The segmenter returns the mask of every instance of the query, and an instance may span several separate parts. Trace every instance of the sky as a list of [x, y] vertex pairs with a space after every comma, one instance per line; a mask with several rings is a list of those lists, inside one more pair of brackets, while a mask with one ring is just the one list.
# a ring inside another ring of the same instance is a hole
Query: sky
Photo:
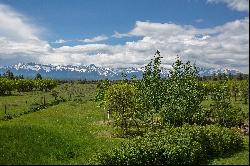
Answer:
[[178, 54], [184, 61], [188, 60], [200, 67], [213, 68], [222, 68], [235, 69], [248, 74], [249, 72], [249, 0], [32, 0], [0, 0], [0, 64], [5, 66], [22, 62], [32, 62], [46, 64], [65, 65], [69, 64], [76, 65], [84, 65], [95, 64], [96, 66], [111, 67], [140, 67], [146, 65], [154, 55], [157, 49], [161, 52], [163, 66], [170, 69]]

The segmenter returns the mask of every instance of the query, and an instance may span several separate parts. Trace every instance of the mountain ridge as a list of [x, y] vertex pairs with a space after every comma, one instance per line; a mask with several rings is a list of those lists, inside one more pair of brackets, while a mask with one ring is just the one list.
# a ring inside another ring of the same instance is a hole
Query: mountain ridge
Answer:
[[[87, 65], [60, 65], [44, 64], [40, 64], [31, 62], [29, 63], [19, 63], [14, 65], [6, 66], [0, 66], [0, 73], [1, 75], [8, 70], [12, 71], [16, 75], [22, 75], [26, 78], [34, 78], [37, 73], [39, 73], [45, 78], [62, 79], [77, 80], [81, 79], [92, 80], [99, 80], [103, 79], [118, 80], [122, 78], [122, 73], [125, 73], [130, 80], [134, 74], [138, 79], [142, 78], [145, 68], [144, 66], [140, 67], [115, 68], [105, 67], [98, 67], [93, 64]], [[210, 68], [200, 68], [199, 72], [200, 76], [209, 76], [214, 74], [223, 73], [235, 75], [241, 72], [236, 70], [219, 68], [220, 69]], [[161, 77], [167, 77], [169, 73], [169, 69], [161, 67]]]

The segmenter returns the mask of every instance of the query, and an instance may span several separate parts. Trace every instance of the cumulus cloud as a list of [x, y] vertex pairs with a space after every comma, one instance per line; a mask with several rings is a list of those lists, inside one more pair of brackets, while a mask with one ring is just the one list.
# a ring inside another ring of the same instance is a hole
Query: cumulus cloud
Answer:
[[109, 38], [105, 35], [101, 35], [91, 38], [87, 38], [83, 40], [78, 40], [86, 43], [94, 43], [95, 42], [107, 40]]
[[196, 28], [192, 26], [186, 25], [185, 26], [167, 23], [162, 24], [160, 23], [154, 23], [144, 22], [138, 21], [133, 29], [128, 33], [138, 36], [143, 36], [143, 39], [133, 44], [133, 47], [140, 48], [147, 50], [149, 48], [155, 48], [159, 49], [162, 53], [162, 55], [167, 62], [172, 62], [176, 54], [182, 55], [184, 59], [188, 59], [202, 66], [207, 67], [219, 67], [234, 68], [248, 73], [249, 65], [248, 63], [249, 59], [249, 18], [244, 18], [244, 19], [232, 21], [220, 26], [218, 26], [211, 28]]
[[131, 35], [126, 33], [123, 34], [116, 31], [115, 31], [113, 35], [112, 36], [112, 37], [117, 38], [131, 37]]
[[48, 58], [52, 55], [48, 54], [48, 57], [43, 59], [43, 63], [49, 63], [53, 60], [56, 62], [70, 62], [76, 64], [80, 62], [83, 64], [89, 64], [93, 63], [102, 66], [120, 67], [131, 66], [139, 66], [147, 64], [156, 50], [159, 49], [163, 57], [163, 63], [167, 68], [174, 62], [177, 54], [181, 56], [185, 60], [190, 60], [198, 65], [202, 67], [230, 68], [239, 70], [243, 72], [248, 72], [249, 64], [249, 21], [248, 17], [243, 19], [230, 22], [223, 25], [210, 28], [198, 28], [188, 25], [178, 25], [171, 23], [154, 23], [137, 21], [135, 27], [127, 35], [140, 36], [144, 37], [140, 40], [126, 43], [122, 45], [92, 44], [73, 46], [65, 46], [53, 49], [53, 58]]
[[239, 11], [244, 11], [249, 12], [249, 0], [207, 0], [207, 2], [212, 3], [226, 3], [228, 7], [234, 10]]
[[8, 6], [0, 4], [0, 54], [1, 64], [9, 62], [6, 59], [13, 62], [20, 60], [38, 60], [37, 54], [41, 54], [50, 50], [49, 44], [45, 41], [40, 40], [38, 36], [39, 36], [40, 30], [39, 28], [29, 23], [28, 19], [22, 15], [16, 12]]
[[[180, 25], [172, 23], [160, 23], [137, 21], [134, 27], [126, 34], [115, 33], [116, 37], [137, 36], [141, 36], [142, 39], [135, 41], [127, 42], [124, 44], [113, 45], [90, 43], [108, 39], [104, 34], [91, 39], [85, 39], [86, 44], [71, 46], [66, 45], [58, 48], [54, 48], [49, 45], [47, 41], [39, 39], [39, 29], [27, 21], [25, 17], [19, 14], [8, 7], [0, 5], [0, 64], [21, 62], [35, 62], [49, 64], [95, 64], [99, 66], [114, 67], [141, 66], [147, 64], [154, 54], [157, 49], [160, 50], [161, 54], [164, 58], [162, 60], [164, 66], [169, 67], [175, 60], [177, 54], [181, 56], [184, 60], [190, 60], [200, 66], [205, 67], [214, 67], [218, 68], [223, 67], [235, 69], [248, 73], [249, 65], [249, 17], [242, 19], [229, 22], [223, 25], [209, 28], [199, 28], [189, 25]], [[62, 39], [57, 42], [65, 42]]]

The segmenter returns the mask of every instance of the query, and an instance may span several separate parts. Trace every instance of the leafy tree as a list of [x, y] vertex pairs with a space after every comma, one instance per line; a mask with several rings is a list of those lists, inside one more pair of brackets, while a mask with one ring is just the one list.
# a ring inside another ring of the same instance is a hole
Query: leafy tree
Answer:
[[232, 80], [231, 82], [230, 80], [230, 91], [232, 96], [234, 97], [234, 101], [237, 101], [237, 96], [239, 92], [239, 90], [238, 85], [236, 80]]
[[227, 81], [225, 81], [219, 84], [218, 85], [217, 83], [211, 94], [212, 103], [211, 106], [211, 118], [214, 124], [215, 123], [219, 123], [219, 124], [227, 127], [240, 126], [246, 118], [246, 115], [240, 107], [234, 106], [231, 104], [230, 99], [230, 91], [229, 86]]
[[141, 114], [141, 115], [140, 119], [146, 123], [150, 123], [152, 127], [153, 123], [154, 117], [154, 115], [160, 112], [161, 109], [165, 101], [166, 93], [165, 94], [166, 85], [166, 81], [163, 80], [160, 75], [161, 70], [160, 69], [161, 60], [160, 52], [157, 50], [154, 57], [145, 68], [145, 73], [144, 71], [143, 77], [140, 83], [138, 84], [137, 84], [139, 96], [138, 101], [141, 104], [136, 107], [140, 110]]
[[104, 105], [111, 114], [114, 119], [114, 125], [121, 128], [123, 132], [124, 135], [127, 135], [129, 127], [130, 119], [134, 121], [135, 109], [135, 98], [136, 90], [134, 86], [127, 83], [119, 83], [110, 86], [105, 94], [104, 99], [105, 102]]
[[12, 92], [15, 88], [15, 84], [14, 81], [6, 78], [0, 78], [0, 95], [7, 95], [5, 94], [9, 95], [11, 94], [11, 90]]
[[162, 116], [164, 120], [167, 124], [175, 126], [179, 126], [185, 123], [203, 123], [206, 116], [206, 112], [202, 109], [201, 104], [205, 96], [203, 87], [200, 81], [199, 81], [197, 68], [193, 65], [191, 65], [189, 61], [185, 63], [183, 63], [178, 56], [176, 62], [172, 66], [172, 70], [170, 70], [170, 76], [168, 82], [166, 100], [166, 102], [161, 112]]
[[95, 97], [95, 101], [100, 102], [98, 105], [99, 107], [103, 106], [104, 102], [104, 97], [106, 92], [108, 88], [111, 84], [112, 83], [108, 80], [102, 80], [97, 86], [97, 93]]

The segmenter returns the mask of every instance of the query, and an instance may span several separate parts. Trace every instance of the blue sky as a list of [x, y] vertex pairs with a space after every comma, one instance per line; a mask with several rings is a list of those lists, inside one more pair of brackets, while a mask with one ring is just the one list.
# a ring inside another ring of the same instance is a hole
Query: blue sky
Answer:
[[[244, 62], [249, 60], [249, 40], [241, 34], [249, 35], [248, 29], [249, 23], [249, 0], [71, 0], [17, 0], [0, 0], [0, 23], [9, 23], [9, 25], [0, 25], [0, 39], [1, 45], [8, 43], [9, 51], [0, 50], [0, 64], [6, 64], [15, 63], [19, 61], [36, 61], [39, 63], [66, 64], [70, 63], [77, 64], [87, 64], [96, 62], [99, 66], [118, 66], [122, 65], [129, 66], [137, 64], [144, 65], [156, 49], [160, 49], [163, 54], [167, 54], [166, 61], [166, 65], [170, 66], [174, 59], [176, 54], [180, 54], [185, 55], [185, 58], [195, 61], [201, 61], [199, 65], [210, 67], [222, 67], [238, 69], [244, 72], [248, 70], [249, 63]], [[237, 40], [237, 48], [230, 49], [230, 44], [235, 47], [235, 43], [228, 42], [232, 36]], [[201, 55], [203, 50], [208, 50], [205, 57]], [[28, 37], [20, 36], [20, 33], [26, 33]], [[242, 60], [242, 63], [236, 65], [236, 60]], [[10, 24], [17, 25], [16, 29]], [[211, 47], [207, 47], [205, 43], [208, 43]], [[218, 56], [221, 58], [212, 60]], [[228, 26], [235, 27], [230, 29]], [[178, 41], [172, 38], [176, 37]], [[218, 48], [217, 52], [213, 51]], [[6, 33], [13, 34], [11, 36]], [[226, 34], [234, 34], [229, 36]]]

